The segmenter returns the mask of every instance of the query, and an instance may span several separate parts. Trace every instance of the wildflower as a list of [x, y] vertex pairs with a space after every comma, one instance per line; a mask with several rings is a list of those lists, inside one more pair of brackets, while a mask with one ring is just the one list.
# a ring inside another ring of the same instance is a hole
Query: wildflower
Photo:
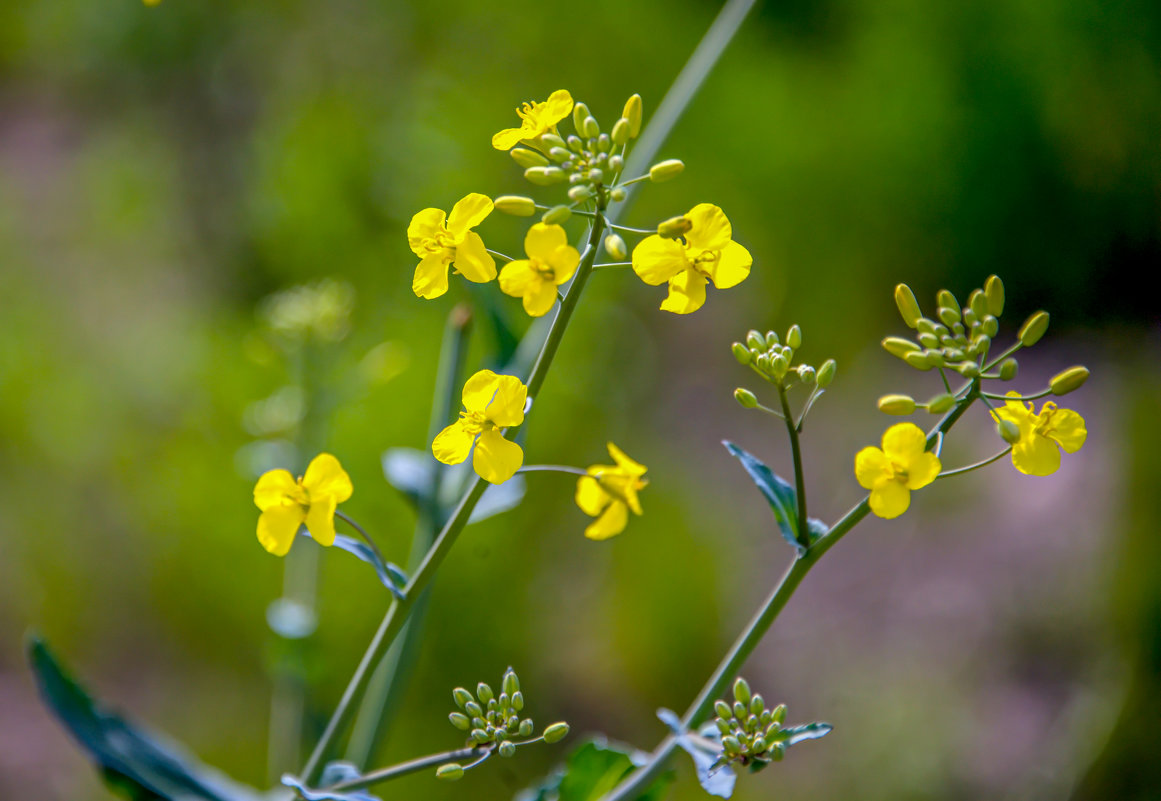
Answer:
[[349, 499], [353, 491], [351, 480], [334, 455], [323, 453], [315, 457], [308, 466], [305, 475], [295, 480], [288, 471], [280, 469], [268, 471], [259, 478], [254, 489], [254, 502], [262, 512], [257, 525], [257, 536], [263, 547], [271, 553], [282, 557], [288, 552], [300, 525], [304, 522], [313, 539], [325, 546], [332, 545], [335, 538], [334, 517], [337, 504]]
[[522, 121], [520, 127], [502, 130], [493, 136], [492, 144], [495, 149], [508, 151], [522, 141], [535, 139], [545, 133], [556, 131], [556, 124], [570, 114], [573, 108], [573, 100], [568, 90], [557, 90], [551, 94], [545, 102], [524, 103], [516, 112]]
[[478, 283], [488, 282], [497, 276], [494, 260], [487, 252], [480, 236], [470, 229], [482, 222], [493, 210], [493, 201], [486, 196], [478, 193], [470, 193], [454, 205], [449, 216], [439, 209], [428, 208], [413, 216], [407, 234], [411, 250], [422, 259], [413, 277], [413, 290], [417, 296], [427, 299], [439, 297], [448, 290], [448, 265], [454, 263], [455, 270], [469, 280]]
[[753, 258], [744, 247], [732, 240], [732, 228], [724, 213], [716, 206], [704, 203], [696, 206], [683, 217], [688, 224], [683, 240], [651, 235], [635, 246], [632, 256], [633, 269], [647, 284], [656, 285], [669, 281], [669, 294], [660, 309], [686, 315], [704, 305], [707, 281], [712, 281], [716, 288], [725, 289], [739, 284], [748, 276]]
[[432, 448], [434, 456], [443, 464], [457, 464], [465, 461], [474, 443], [473, 468], [482, 478], [491, 483], [498, 484], [508, 480], [523, 464], [523, 452], [519, 446], [503, 438], [501, 429], [523, 423], [527, 388], [517, 377], [497, 374], [489, 370], [481, 370], [471, 377], [464, 386], [462, 399], [465, 409], [456, 422], [446, 427], [433, 441]]
[[575, 498], [577, 504], [583, 512], [597, 519], [585, 529], [585, 537], [596, 540], [603, 540], [621, 533], [627, 525], [629, 508], [639, 516], [642, 512], [637, 493], [647, 485], [648, 481], [642, 478], [647, 468], [631, 459], [615, 445], [609, 441], [608, 450], [616, 465], [593, 465], [588, 468], [588, 475], [580, 478], [577, 483]]
[[926, 437], [919, 427], [911, 423], [902, 423], [891, 426], [883, 435], [882, 448], [866, 447], [857, 454], [855, 461], [855, 472], [859, 484], [870, 491], [870, 508], [878, 517], [895, 518], [907, 511], [910, 501], [910, 491], [922, 488], [933, 482], [941, 469], [941, 463], [934, 454], [926, 451]]
[[[1084, 444], [1087, 434], [1084, 418], [1075, 411], [1060, 408], [1052, 401], [1045, 402], [1039, 414], [1034, 413], [1034, 404], [1008, 399], [1004, 407], [993, 412], [997, 420], [1006, 420], [1018, 426], [1020, 435], [1012, 450], [1012, 461], [1017, 470], [1028, 475], [1046, 476], [1055, 472], [1060, 466], [1060, 450], [1070, 453], [1078, 451]], [[1009, 398], [1019, 393], [1008, 392]]]
[[525, 238], [525, 250], [530, 259], [513, 261], [502, 269], [499, 276], [499, 286], [504, 293], [514, 297], [522, 297], [525, 311], [533, 317], [543, 316], [552, 306], [556, 299], [557, 287], [571, 278], [579, 263], [579, 251], [567, 243], [567, 236], [562, 226], [537, 223], [530, 228]]

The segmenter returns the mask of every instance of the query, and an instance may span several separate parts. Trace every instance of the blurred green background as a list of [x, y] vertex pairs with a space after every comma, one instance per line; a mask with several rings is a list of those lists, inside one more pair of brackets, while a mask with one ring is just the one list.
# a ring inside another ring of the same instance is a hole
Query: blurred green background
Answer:
[[[964, 297], [994, 271], [1008, 284], [1007, 335], [1035, 308], [1051, 310], [1054, 330], [1020, 365], [1027, 390], [1070, 363], [1086, 362], [1095, 378], [1066, 404], [1087, 416], [1090, 442], [1050, 480], [1020, 476], [1007, 464], [923, 491], [902, 520], [864, 524], [812, 575], [745, 670], [755, 688], [790, 707], [790, 720], [830, 720], [834, 734], [793, 750], [787, 762], [739, 782], [738, 799], [1161, 798], [1153, 731], [1161, 704], [1161, 543], [1158, 302], [1140, 283], [1161, 268], [1161, 6], [1151, 2], [781, 0], [759, 4], [660, 153], [687, 162], [681, 180], [643, 193], [624, 223], [648, 226], [706, 200], [722, 206], [756, 261], [751, 279], [685, 318], [656, 311], [664, 293], [616, 270], [594, 276], [529, 427], [528, 461], [592, 464], [611, 438], [651, 468], [645, 515], [608, 543], [587, 542], [567, 477], [533, 474], [524, 506], [467, 530], [437, 578], [416, 678], [377, 765], [457, 745], [449, 690], [517, 668], [538, 724], [557, 719], [650, 749], [664, 733], [656, 708], [684, 708], [790, 557], [760, 497], [718, 442], [733, 438], [787, 474], [790, 460], [780, 431], [732, 402], [732, 389], [749, 378], [728, 353], [747, 328], [804, 327], [806, 360], [839, 359], [839, 377], [805, 429], [812, 513], [832, 521], [860, 497], [850, 458], [886, 426], [873, 401], [888, 390], [934, 395], [933, 377], [902, 370], [876, 343], [901, 331], [890, 288], [907, 280], [926, 304], [941, 285]], [[404, 229], [415, 210], [449, 206], [463, 194], [527, 192], [516, 165], [488, 144], [519, 103], [566, 87], [609, 126], [632, 91], [644, 95], [647, 119], [718, 9], [692, 0], [569, 3], [219, 2], [15, 2], [0, 4], [0, 797], [81, 800], [111, 797], [37, 699], [22, 653], [23, 633], [36, 626], [101, 696], [243, 781], [266, 788], [271, 666], [280, 658], [264, 613], [281, 589], [283, 563], [258, 547], [252, 501], [254, 406], [291, 380], [262, 334], [261, 299], [288, 286], [332, 276], [355, 288], [350, 334], [317, 367], [335, 407], [315, 434], [352, 474], [356, 494], [343, 508], [377, 534], [390, 559], [405, 562], [415, 516], [381, 474], [386, 447], [423, 447], [442, 324], [456, 301], [472, 299], [460, 280], [438, 301], [415, 299]], [[309, 727], [323, 723], [382, 613], [385, 593], [361, 563], [329, 551], [321, 559], [319, 629], [305, 646]], [[424, 773], [380, 788], [383, 798], [506, 798], [547, 771], [566, 748], [539, 747], [443, 786]], [[958, 427], [944, 464], [962, 464], [998, 449], [982, 412]], [[522, 222], [495, 214], [481, 229], [492, 248], [519, 250]], [[703, 797], [684, 761], [672, 798]], [[492, 343], [477, 324], [471, 364], [480, 365]], [[513, 325], [526, 325], [515, 298], [500, 302]]]

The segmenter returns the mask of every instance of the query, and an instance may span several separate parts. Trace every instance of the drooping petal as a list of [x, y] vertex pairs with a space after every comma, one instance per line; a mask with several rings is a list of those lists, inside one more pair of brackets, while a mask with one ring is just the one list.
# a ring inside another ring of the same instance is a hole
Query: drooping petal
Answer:
[[704, 304], [706, 296], [706, 286], [708, 281], [706, 277], [692, 269], [688, 269], [670, 279], [668, 296], [659, 307], [663, 310], [679, 314], [687, 314], [697, 310]]
[[497, 430], [483, 432], [479, 438], [473, 456], [473, 468], [480, 477], [493, 484], [500, 484], [511, 478], [523, 463], [523, 452], [519, 446], [503, 438]]
[[724, 249], [732, 237], [732, 226], [720, 208], [711, 204], [703, 203], [696, 206], [684, 216], [692, 223], [691, 228], [685, 235], [686, 243], [692, 248], [699, 250], [719, 251]]
[[475, 436], [457, 422], [446, 427], [433, 439], [432, 448], [433, 454], [438, 461], [445, 464], [460, 464], [468, 457]]
[[553, 255], [557, 248], [568, 245], [567, 235], [563, 227], [553, 224], [536, 223], [527, 231], [524, 242], [525, 253], [531, 258], [547, 263]]
[[633, 269], [644, 282], [651, 285], [658, 285], [667, 281], [688, 267], [684, 248], [679, 242], [656, 235], [652, 235], [641, 241], [633, 250], [632, 259]]
[[259, 518], [257, 526], [257, 536], [262, 546], [269, 552], [278, 556], [283, 556], [290, 550], [299, 526], [305, 518], [305, 512], [297, 503], [288, 505], [272, 506], [264, 510]]
[[906, 511], [910, 502], [910, 491], [900, 482], [890, 479], [884, 479], [870, 491], [869, 504], [871, 509], [877, 516], [887, 519], [898, 517]]
[[523, 297], [529, 292], [533, 285], [541, 282], [539, 273], [533, 268], [530, 260], [517, 260], [509, 263], [502, 268], [499, 273], [499, 285], [502, 292], [513, 297]]
[[873, 446], [867, 446], [858, 452], [855, 459], [855, 472], [858, 483], [865, 489], [873, 489], [880, 480], [885, 477], [890, 477], [891, 473], [888, 460], [882, 450]]
[[470, 193], [455, 204], [447, 219], [447, 229], [459, 242], [468, 230], [473, 228], [485, 219], [491, 212], [494, 206], [493, 201], [485, 195], [478, 193]]
[[613, 499], [601, 487], [598, 481], [590, 476], [585, 476], [578, 479], [575, 496], [575, 500], [579, 508], [586, 514], [593, 517], [598, 516]]
[[1028, 475], [1039, 476], [1046, 476], [1052, 474], [1059, 468], [1061, 459], [1060, 450], [1055, 442], [1039, 434], [1033, 434], [1026, 438], [1022, 437], [1020, 441], [1013, 447], [1012, 456], [1013, 464], [1019, 471]]
[[1084, 419], [1079, 413], [1066, 409], [1057, 409], [1052, 416], [1050, 437], [1057, 442], [1066, 453], [1073, 453], [1079, 450], [1086, 441], [1087, 433]]
[[334, 519], [336, 503], [334, 497], [327, 497], [318, 502], [312, 501], [305, 518], [305, 524], [313, 539], [321, 545], [326, 546], [333, 545], [335, 538], [335, 530]]
[[748, 250], [739, 244], [731, 241], [723, 248], [718, 259], [709, 266], [708, 273], [716, 288], [721, 289], [729, 288], [739, 284], [748, 277], [752, 264], [752, 258]]
[[552, 267], [555, 285], [560, 285], [568, 281], [574, 274], [579, 264], [580, 258], [579, 250], [569, 245], [564, 245], [556, 249], [548, 260], [548, 264]]
[[487, 406], [484, 413], [487, 418], [500, 427], [507, 427], [521, 424], [524, 419], [524, 410], [527, 398], [527, 388], [517, 377], [506, 375], [500, 375], [496, 377], [495, 394], [491, 401]]
[[415, 270], [413, 281], [413, 290], [416, 295], [422, 298], [431, 299], [441, 296], [446, 293], [448, 286], [448, 261], [446, 251], [425, 256]]
[[469, 231], [455, 249], [454, 264], [456, 271], [472, 282], [479, 283], [485, 283], [495, 279], [497, 274], [494, 259], [487, 251], [482, 239], [478, 233]]
[[626, 455], [618, 446], [611, 442], [607, 442], [607, 450], [616, 463], [617, 467], [633, 476], [642, 476], [647, 470], [647, 468]]
[[471, 376], [465, 384], [462, 393], [462, 403], [467, 411], [483, 413], [494, 398], [497, 390], [500, 376], [493, 371], [485, 369], [477, 372]]
[[526, 312], [533, 317], [541, 317], [551, 309], [557, 298], [557, 291], [554, 283], [541, 280], [529, 288], [528, 292], [523, 296], [523, 306]]
[[329, 453], [321, 453], [314, 458], [309, 465], [303, 478], [303, 486], [309, 492], [312, 508], [320, 498], [332, 498], [339, 503], [349, 500], [353, 492], [353, 486], [350, 477], [343, 469], [338, 459]]
[[280, 469], [265, 472], [258, 480], [254, 489], [254, 501], [258, 508], [263, 510], [283, 504], [288, 496], [292, 496], [297, 487], [296, 481], [288, 471]]
[[635, 515], [643, 515], [643, 510], [640, 503], [637, 489], [639, 481], [631, 476], [622, 476], [618, 482], [620, 491], [625, 500], [629, 508]]
[[628, 511], [624, 503], [613, 501], [598, 518], [585, 529], [585, 536], [590, 539], [597, 540], [605, 540], [622, 532], [626, 528], [628, 517]]
[[407, 230], [408, 242], [413, 252], [421, 258], [427, 253], [423, 246], [426, 241], [435, 237], [442, 230], [446, 215], [441, 209], [429, 208], [416, 213], [413, 217]]
[[546, 130], [562, 120], [572, 112], [574, 102], [568, 90], [557, 90], [552, 92], [538, 112], [538, 121]]
[[934, 453], [924, 452], [913, 458], [908, 466], [906, 487], [911, 490], [916, 490], [931, 484], [941, 471], [941, 463]]
[[884, 434], [882, 440], [882, 449], [887, 458], [908, 466], [913, 459], [926, 450], [926, 436], [920, 428], [912, 423], [901, 423], [891, 426]]
[[527, 136], [528, 132], [522, 127], [520, 128], [511, 128], [505, 129], [493, 135], [491, 142], [493, 147], [498, 150], [506, 151], [510, 150], [522, 141]]

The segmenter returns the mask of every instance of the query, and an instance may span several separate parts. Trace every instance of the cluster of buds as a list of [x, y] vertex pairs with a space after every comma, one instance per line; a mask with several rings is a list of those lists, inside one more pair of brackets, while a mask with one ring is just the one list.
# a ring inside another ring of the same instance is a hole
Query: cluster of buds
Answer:
[[721, 699], [715, 703], [716, 718], [714, 724], [721, 736], [721, 753], [718, 759], [719, 764], [735, 763], [739, 765], [760, 767], [771, 762], [781, 761], [785, 755], [789, 736], [782, 733], [787, 711], [784, 704], [768, 710], [761, 694], [751, 694], [748, 683], [742, 678], [738, 678], [733, 685], [734, 702], [732, 706]]
[[354, 303], [354, 289], [344, 282], [325, 279], [313, 284], [295, 286], [272, 295], [264, 301], [260, 310], [260, 316], [267, 327], [276, 334], [292, 341], [298, 341], [311, 338], [326, 342], [335, 342], [343, 339], [349, 331], [351, 313]]
[[[467, 745], [486, 754], [493, 752], [502, 757], [512, 757], [519, 746], [541, 741], [552, 744], [561, 740], [569, 733], [568, 723], [560, 722], [549, 725], [539, 736], [535, 737], [533, 719], [519, 715], [524, 708], [524, 699], [518, 678], [512, 668], [508, 668], [503, 676], [498, 697], [489, 685], [483, 682], [478, 683], [475, 694], [459, 686], [452, 691], [453, 699], [459, 710], [449, 714], [449, 720], [454, 727], [468, 733]], [[438, 778], [452, 780], [462, 777], [464, 771], [476, 764], [464, 766], [456, 763], [442, 765], [436, 772]]]
[[795, 351], [802, 346], [802, 334], [799, 325], [792, 325], [781, 343], [775, 331], [769, 331], [764, 335], [755, 330], [749, 331], [744, 342], [734, 342], [731, 347], [733, 355], [740, 364], [750, 366], [768, 381], [785, 385], [786, 380], [797, 379], [803, 383], [825, 389], [833, 380], [837, 366], [833, 359], [829, 359], [817, 369], [806, 363], [794, 364]]

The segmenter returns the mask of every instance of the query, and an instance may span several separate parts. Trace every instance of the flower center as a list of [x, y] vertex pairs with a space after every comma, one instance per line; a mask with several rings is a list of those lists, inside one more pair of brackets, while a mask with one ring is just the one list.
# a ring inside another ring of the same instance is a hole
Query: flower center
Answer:
[[[695, 256], [689, 260], [692, 268], [707, 278], [710, 277], [710, 272], [714, 267], [720, 256], [720, 252], [708, 250], [702, 250]], [[692, 251], [692, 249], [687, 247], [687, 259]]]
[[422, 244], [422, 248], [427, 255], [439, 253], [454, 249], [457, 245], [457, 241], [454, 235], [443, 225], [434, 235], [425, 239]]
[[1054, 431], [1052, 423], [1052, 419], [1057, 409], [1056, 404], [1050, 401], [1044, 404], [1041, 414], [1037, 416], [1033, 433], [1050, 439]]
[[888, 462], [888, 470], [890, 479], [904, 484], [908, 481], [909, 476], [907, 466], [891, 458]]
[[523, 103], [521, 108], [516, 109], [517, 115], [523, 120], [535, 121], [538, 107], [543, 104], [533, 101], [535, 102], [529, 103], [527, 102]]
[[485, 417], [484, 413], [472, 411], [472, 412], [464, 411], [460, 413], [459, 423], [462, 428], [472, 435], [478, 435], [486, 430], [490, 430], [497, 427]]
[[295, 488], [289, 492], [285, 493], [284, 497], [291, 502], [300, 506], [305, 509], [309, 507], [310, 503], [310, 494], [303, 484], [303, 477], [297, 479]]

